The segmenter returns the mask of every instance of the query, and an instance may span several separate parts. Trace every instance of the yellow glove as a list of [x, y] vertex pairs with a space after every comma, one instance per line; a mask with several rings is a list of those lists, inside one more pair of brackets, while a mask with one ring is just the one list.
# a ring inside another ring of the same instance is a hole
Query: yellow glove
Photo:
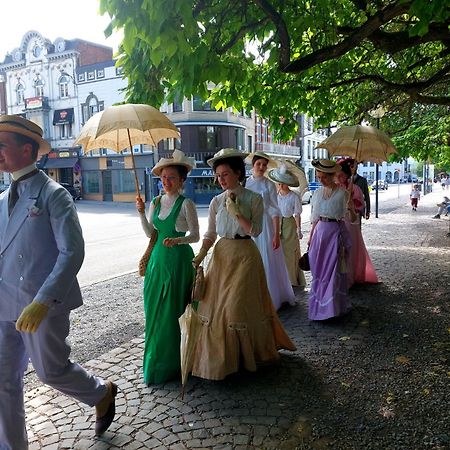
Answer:
[[32, 333], [36, 332], [40, 324], [47, 314], [49, 309], [50, 308], [46, 305], [33, 300], [29, 305], [24, 308], [16, 323], [16, 330], [23, 332], [27, 332]]
[[192, 265], [195, 267], [198, 267], [206, 256], [208, 250], [203, 247], [202, 246], [199, 252], [194, 258], [192, 261]]
[[226, 207], [229, 214], [233, 216], [237, 216], [241, 214], [239, 207], [239, 203], [237, 198], [234, 200], [231, 199], [233, 198], [227, 197], [226, 202]]

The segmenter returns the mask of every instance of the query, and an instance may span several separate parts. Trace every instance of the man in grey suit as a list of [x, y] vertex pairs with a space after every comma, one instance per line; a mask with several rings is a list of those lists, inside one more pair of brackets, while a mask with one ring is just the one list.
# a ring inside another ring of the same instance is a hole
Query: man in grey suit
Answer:
[[0, 194], [0, 450], [24, 450], [28, 448], [23, 395], [23, 376], [30, 359], [38, 376], [43, 382], [84, 403], [96, 407], [96, 420], [95, 431], [97, 435], [104, 433], [114, 419], [117, 387], [114, 383], [105, 381], [89, 373], [79, 365], [69, 360], [70, 348], [66, 340], [70, 325], [69, 319], [70, 311], [82, 304], [81, 292], [76, 278], [84, 257], [84, 242], [77, 214], [70, 194], [61, 186], [36, 168], [37, 156], [49, 152], [50, 146], [42, 137], [42, 129], [34, 123], [17, 115], [2, 115], [0, 119], [0, 170], [12, 174], [13, 181], [9, 189]]

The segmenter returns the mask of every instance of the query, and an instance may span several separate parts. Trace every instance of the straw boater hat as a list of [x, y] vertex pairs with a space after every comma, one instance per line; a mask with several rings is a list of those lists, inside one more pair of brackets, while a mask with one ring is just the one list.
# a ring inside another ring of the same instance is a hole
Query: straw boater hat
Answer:
[[42, 138], [43, 132], [42, 128], [33, 122], [17, 115], [0, 115], [0, 132], [7, 132], [16, 133], [27, 137], [39, 144], [38, 154], [41, 155], [51, 152], [51, 148], [50, 144]]
[[326, 173], [335, 173], [341, 171], [341, 166], [334, 161], [332, 160], [324, 159], [321, 159], [317, 160], [313, 160], [311, 163], [314, 168], [318, 171]]
[[249, 153], [245, 160], [246, 163], [251, 165], [254, 157], [259, 157], [268, 160], [268, 166], [267, 166], [269, 169], [277, 167], [277, 165], [276, 161], [271, 158], [270, 156], [265, 153], [260, 151]]
[[281, 165], [279, 168], [271, 169], [268, 173], [268, 177], [273, 181], [280, 183], [285, 184], [291, 187], [295, 187], [299, 186], [299, 181], [297, 177], [293, 173], [287, 169], [285, 165]]
[[207, 164], [211, 167], [213, 167], [214, 163], [219, 160], [228, 158], [237, 157], [244, 159], [248, 156], [248, 153], [244, 153], [233, 148], [224, 148], [219, 151], [220, 152], [215, 153], [213, 158], [207, 160]]
[[188, 172], [195, 166], [195, 158], [187, 157], [182, 151], [178, 150], [174, 150], [172, 158], [161, 158], [155, 166], [153, 167], [152, 172], [155, 176], [160, 176], [163, 168], [169, 166], [182, 166], [186, 167]]

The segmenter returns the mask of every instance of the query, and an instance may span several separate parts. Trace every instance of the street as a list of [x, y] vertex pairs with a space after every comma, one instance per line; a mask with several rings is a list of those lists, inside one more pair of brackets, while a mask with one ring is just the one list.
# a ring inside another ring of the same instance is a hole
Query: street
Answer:
[[[134, 204], [86, 201], [81, 200], [76, 203], [82, 227], [86, 245], [86, 253], [84, 262], [78, 277], [81, 286], [85, 286], [136, 271], [139, 259], [145, 250], [148, 240], [142, 230], [137, 212]], [[387, 191], [379, 190], [379, 213], [383, 214], [403, 203], [407, 202], [411, 184], [401, 184], [399, 190], [397, 185], [390, 185]], [[198, 210], [200, 226], [200, 237], [206, 231], [208, 208], [202, 205]], [[303, 205], [302, 222], [303, 231], [309, 232], [310, 205]], [[375, 192], [371, 192], [372, 220], [375, 216]], [[193, 246], [195, 252], [201, 247], [201, 240]]]

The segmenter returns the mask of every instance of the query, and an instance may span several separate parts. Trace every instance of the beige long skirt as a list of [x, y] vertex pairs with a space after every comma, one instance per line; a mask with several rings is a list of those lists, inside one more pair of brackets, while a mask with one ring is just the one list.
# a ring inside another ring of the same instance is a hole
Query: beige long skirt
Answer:
[[264, 269], [259, 251], [253, 240], [233, 240], [221, 238], [216, 244], [205, 276], [206, 292], [198, 311], [203, 324], [201, 334], [197, 345], [192, 374], [199, 377], [212, 380], [220, 380], [239, 370], [241, 366], [250, 371], [256, 371], [258, 364], [271, 362], [279, 359], [278, 349], [297, 350], [286, 333], [273, 306], [266, 282]]
[[294, 217], [283, 217], [281, 227], [281, 239], [283, 251], [290, 280], [293, 286], [299, 286], [303, 287], [307, 285], [303, 271], [299, 267], [299, 260], [301, 256], [300, 243], [297, 234], [296, 223]]

